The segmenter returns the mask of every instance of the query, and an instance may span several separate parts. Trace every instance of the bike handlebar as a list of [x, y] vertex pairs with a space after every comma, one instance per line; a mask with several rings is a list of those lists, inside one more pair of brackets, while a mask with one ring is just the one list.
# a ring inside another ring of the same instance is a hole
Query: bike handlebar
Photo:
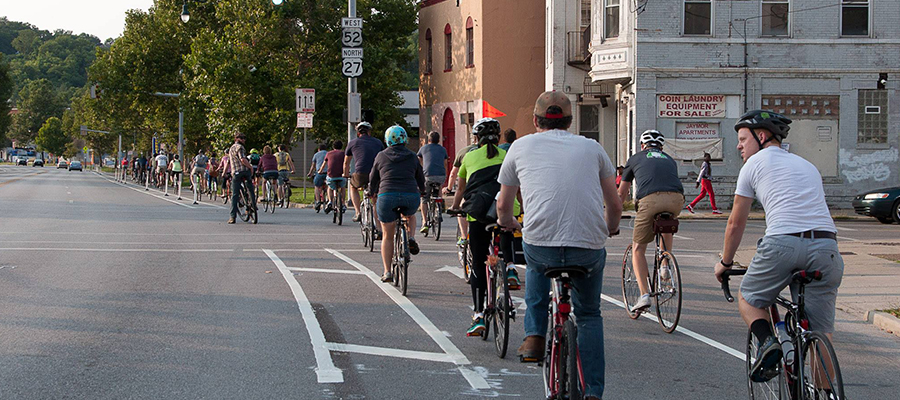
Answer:
[[747, 272], [747, 268], [740, 268], [734, 269], [725, 270], [722, 276], [721, 286], [724, 293], [725, 297], [728, 302], [734, 302], [734, 298], [730, 291], [729, 282], [731, 276], [736, 276], [743, 275]]
[[448, 209], [445, 211], [447, 215], [454, 216], [465, 216], [466, 214], [465, 212], [459, 209]]

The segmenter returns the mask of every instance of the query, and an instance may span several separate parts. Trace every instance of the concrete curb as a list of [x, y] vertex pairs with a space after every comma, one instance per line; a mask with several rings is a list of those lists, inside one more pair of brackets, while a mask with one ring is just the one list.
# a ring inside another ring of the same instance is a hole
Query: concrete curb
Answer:
[[865, 316], [867, 322], [874, 324], [877, 327], [900, 338], [900, 320], [892, 315], [884, 312], [876, 311], [867, 311]]

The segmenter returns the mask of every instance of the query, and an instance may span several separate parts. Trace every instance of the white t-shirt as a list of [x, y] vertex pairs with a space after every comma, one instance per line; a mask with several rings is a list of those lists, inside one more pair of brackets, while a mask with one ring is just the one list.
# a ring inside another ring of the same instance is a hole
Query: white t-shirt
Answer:
[[525, 136], [513, 142], [503, 162], [498, 180], [503, 185], [520, 187], [523, 198], [524, 215], [523, 240], [530, 245], [553, 247], [575, 247], [602, 250], [609, 233], [604, 216], [604, 205], [600, 179], [615, 176], [615, 169], [606, 152], [598, 142], [561, 130], [551, 130]]
[[168, 159], [165, 155], [161, 154], [156, 157], [157, 165], [158, 167], [162, 168], [166, 168], [166, 167], [168, 163]]
[[808, 230], [837, 231], [825, 200], [822, 178], [817, 168], [803, 158], [775, 146], [766, 148], [751, 156], [741, 169], [737, 180], [736, 195], [758, 200], [764, 208], [767, 227], [766, 236], [803, 232]]

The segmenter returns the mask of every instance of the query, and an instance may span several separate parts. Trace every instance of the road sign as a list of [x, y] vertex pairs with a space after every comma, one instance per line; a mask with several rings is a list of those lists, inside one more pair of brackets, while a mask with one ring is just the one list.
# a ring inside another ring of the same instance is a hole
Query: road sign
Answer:
[[363, 19], [361, 18], [342, 18], [341, 21], [342, 29], [351, 28], [360, 28], [361, 30], [363, 23]]
[[296, 108], [296, 112], [301, 113], [311, 113], [315, 112], [315, 89], [306, 89], [297, 88], [295, 91]]
[[87, 132], [87, 128], [86, 125], [81, 125], [80, 128], [80, 132], [81, 136], [85, 136]]
[[342, 30], [342, 45], [346, 47], [359, 47], [362, 43], [362, 32], [361, 28], [346, 28]]
[[342, 58], [363, 58], [363, 49], [361, 48], [343, 48], [342, 51]]
[[297, 113], [297, 128], [313, 128], [313, 113]]
[[350, 78], [357, 77], [361, 76], [363, 71], [363, 64], [361, 58], [343, 58], [342, 61], [342, 67], [341, 69], [343, 76]]

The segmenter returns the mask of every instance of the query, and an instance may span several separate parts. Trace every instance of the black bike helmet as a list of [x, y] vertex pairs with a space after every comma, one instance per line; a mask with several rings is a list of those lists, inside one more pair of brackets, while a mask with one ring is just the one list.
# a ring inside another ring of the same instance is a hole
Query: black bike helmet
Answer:
[[[781, 141], [787, 136], [790, 129], [789, 125], [793, 120], [772, 111], [762, 110], [754, 110], [746, 113], [740, 117], [734, 127], [736, 133], [742, 128], [748, 128], [750, 129], [761, 148], [767, 142], [776, 138]], [[761, 141], [757, 138], [755, 129], [764, 128], [773, 134], [772, 138]]]

